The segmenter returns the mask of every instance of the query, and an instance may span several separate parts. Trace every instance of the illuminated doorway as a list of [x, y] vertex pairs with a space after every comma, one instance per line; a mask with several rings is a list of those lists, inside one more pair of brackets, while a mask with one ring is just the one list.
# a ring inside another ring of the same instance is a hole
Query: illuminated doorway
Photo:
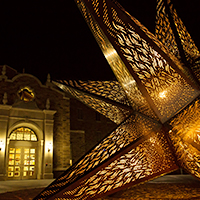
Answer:
[[7, 171], [7, 175], [8, 179], [36, 179], [37, 177], [37, 137], [35, 133], [30, 129], [26, 127], [22, 127], [15, 129], [10, 135], [10, 142], [8, 150], [8, 158]]

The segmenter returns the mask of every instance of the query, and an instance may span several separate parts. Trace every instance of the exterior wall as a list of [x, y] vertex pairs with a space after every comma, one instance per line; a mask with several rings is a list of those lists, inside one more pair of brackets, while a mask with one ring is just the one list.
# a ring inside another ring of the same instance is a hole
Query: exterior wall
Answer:
[[55, 177], [56, 177], [70, 166], [71, 160], [71, 156], [70, 137], [70, 107], [69, 109], [70, 104], [70, 100], [67, 98], [61, 98], [56, 101], [54, 106], [57, 111], [57, 112], [54, 119], [55, 120], [54, 127], [54, 171]]
[[[73, 163], [93, 147], [116, 127], [116, 124], [112, 122], [108, 119], [102, 115], [100, 115], [100, 121], [96, 121], [96, 111], [95, 111], [82, 103], [75, 99], [71, 99], [70, 102], [70, 116], [71, 138], [71, 142], [75, 142], [76, 140], [76, 144], [71, 143], [72, 149], [72, 153]], [[82, 118], [84, 119], [79, 119], [80, 117], [80, 110], [82, 110]], [[77, 155], [77, 152], [79, 152], [79, 155]]]
[[[37, 171], [36, 171], [38, 179], [43, 178], [53, 178], [53, 174], [52, 165], [53, 165], [52, 158], [52, 153], [47, 151], [47, 147], [49, 142], [53, 143], [53, 116], [55, 113], [55, 111], [46, 110], [42, 111], [38, 109], [32, 109], [16, 108], [11, 106], [5, 105], [0, 105], [0, 124], [1, 130], [0, 135], [0, 139], [4, 145], [1, 149], [0, 156], [1, 154], [0, 161], [1, 164], [0, 169], [0, 179], [4, 181], [7, 177], [7, 162], [10, 139], [9, 137], [11, 132], [15, 129], [21, 127], [28, 127], [32, 129], [36, 134], [38, 138], [37, 144], [35, 144], [37, 148], [37, 157], [36, 161], [37, 165]], [[16, 144], [21, 142], [20, 141], [16, 141]], [[50, 164], [48, 166], [44, 164], [46, 163]], [[44, 142], [45, 140], [45, 144], [43, 144]]]
[[6, 152], [7, 136], [7, 132], [8, 118], [9, 114], [10, 106], [4, 106], [3, 110], [0, 105], [0, 107], [0, 138], [0, 180], [5, 180], [6, 174]]
[[[101, 114], [99, 122], [96, 119], [96, 112], [90, 108], [75, 99], [67, 97], [64, 93], [60, 92], [50, 81], [47, 81], [46, 85], [42, 85], [40, 81], [35, 77], [29, 74], [17, 74], [17, 72], [10, 67], [6, 67], [6, 71], [0, 75], [0, 139], [0, 176], [5, 178], [8, 160], [6, 160], [8, 154], [9, 134], [16, 128], [22, 126], [28, 127], [35, 131], [39, 138], [37, 146], [39, 159], [38, 162], [39, 167], [38, 172], [38, 178], [49, 178], [53, 177], [52, 170], [55, 178], [56, 177], [66, 170], [71, 164], [75, 162], [115, 128], [117, 126]], [[22, 104], [22, 102], [17, 94], [19, 90], [27, 86], [35, 93], [35, 99], [31, 102]], [[7, 98], [5, 102], [4, 95], [7, 92]], [[50, 108], [47, 104], [47, 98], [50, 102]], [[81, 120], [79, 111], [81, 110], [82, 119]], [[2, 69], [0, 65], [0, 70]]]
[[[8, 110], [0, 108], [1, 112], [0, 115], [1, 125], [1, 129], [6, 129], [7, 133], [2, 136], [2, 133], [0, 136], [0, 146], [5, 146], [0, 153], [0, 175], [6, 173], [2, 163], [5, 163], [6, 153], [6, 144], [9, 133], [14, 125], [12, 124], [17, 124], [20, 126], [26, 122], [28, 128], [31, 124], [35, 124], [35, 127], [39, 127], [41, 131], [41, 138], [38, 143], [38, 147], [40, 150], [40, 157], [45, 156], [45, 151], [51, 146], [52, 149], [41, 162], [43, 166], [41, 170], [41, 174], [44, 174], [37, 178], [48, 178], [52, 177], [52, 171], [54, 168], [54, 172], [61, 170], [66, 170], [70, 165], [71, 160], [70, 145], [70, 121], [69, 98], [66, 98], [62, 92], [53, 88], [50, 82], [46, 85], [42, 85], [40, 81], [32, 75], [26, 74], [21, 74], [19, 75], [12, 76], [12, 80], [11, 80], [5, 76], [3, 76], [7, 78], [0, 79], [0, 104]], [[35, 93], [35, 98], [32, 103], [28, 104], [26, 103], [22, 106], [21, 102], [17, 93], [20, 89], [27, 86]], [[7, 101], [6, 105], [3, 105], [3, 98], [6, 91], [7, 95]], [[47, 109], [46, 106], [47, 98], [50, 102], [50, 108]], [[30, 116], [27, 113], [28, 110], [37, 110], [37, 112], [32, 112]], [[14, 116], [9, 119], [9, 115]], [[3, 149], [5, 150], [3, 153]]]
[[86, 151], [85, 150], [86, 141], [85, 138], [85, 131], [81, 130], [71, 130], [70, 133], [71, 150], [72, 158], [72, 163], [76, 162], [78, 159], [84, 155]]

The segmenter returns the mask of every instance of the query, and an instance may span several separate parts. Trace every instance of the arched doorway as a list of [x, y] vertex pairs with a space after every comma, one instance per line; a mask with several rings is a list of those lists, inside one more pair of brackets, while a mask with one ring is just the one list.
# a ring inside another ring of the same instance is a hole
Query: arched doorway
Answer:
[[7, 176], [8, 179], [36, 179], [37, 177], [37, 143], [38, 139], [37, 136], [33, 130], [27, 127], [19, 127], [11, 132], [10, 137], [10, 141], [8, 149]]

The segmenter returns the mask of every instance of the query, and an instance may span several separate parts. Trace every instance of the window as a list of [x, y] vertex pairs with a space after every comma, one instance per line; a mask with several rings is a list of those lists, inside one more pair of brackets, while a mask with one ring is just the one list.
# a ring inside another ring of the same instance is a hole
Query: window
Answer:
[[30, 141], [37, 141], [37, 137], [33, 130], [29, 129], [31, 128], [23, 127], [22, 127], [15, 129], [10, 135], [10, 140], [15, 140]]

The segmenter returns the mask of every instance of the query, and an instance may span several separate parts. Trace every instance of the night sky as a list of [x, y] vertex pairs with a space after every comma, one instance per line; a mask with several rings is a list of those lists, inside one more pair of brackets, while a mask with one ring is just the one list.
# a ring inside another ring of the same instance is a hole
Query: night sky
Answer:
[[[6, 64], [15, 69], [21, 73], [25, 68], [25, 72], [35, 75], [44, 83], [47, 76], [47, 72], [51, 74], [52, 79], [71, 79], [94, 80], [113, 80], [114, 76], [94, 38], [76, 5], [73, 0], [48, 0], [8, 1], [1, 1], [0, 6], [1, 10], [0, 15], [0, 65]], [[185, 24], [196, 44], [200, 49], [200, 16], [198, 0], [173, 0], [179, 15]], [[119, 0], [122, 6], [127, 10], [152, 32], [154, 32], [155, 20], [155, 14], [156, 0]]]

